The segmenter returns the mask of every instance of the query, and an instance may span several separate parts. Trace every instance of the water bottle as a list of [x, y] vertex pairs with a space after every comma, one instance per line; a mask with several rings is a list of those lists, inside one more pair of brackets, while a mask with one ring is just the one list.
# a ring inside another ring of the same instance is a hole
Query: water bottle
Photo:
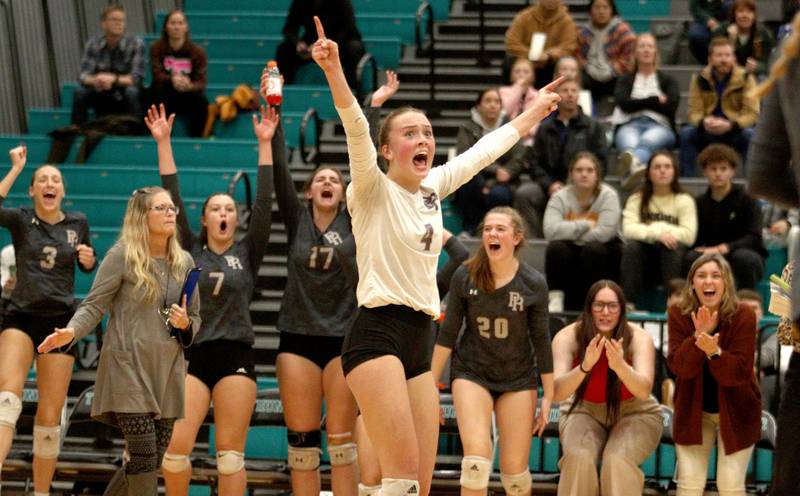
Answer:
[[276, 61], [270, 60], [267, 65], [269, 77], [267, 89], [267, 94], [266, 98], [269, 105], [276, 106], [281, 104], [282, 100], [282, 87], [280, 75]]

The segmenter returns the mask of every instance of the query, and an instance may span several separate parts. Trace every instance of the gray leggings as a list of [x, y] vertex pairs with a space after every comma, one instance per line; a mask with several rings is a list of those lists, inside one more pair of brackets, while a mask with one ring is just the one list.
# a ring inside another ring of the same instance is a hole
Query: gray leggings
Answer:
[[158, 470], [170, 440], [175, 419], [156, 419], [151, 413], [115, 413], [117, 423], [125, 438], [130, 457], [130, 461], [125, 465], [125, 472], [129, 475], [141, 474]]

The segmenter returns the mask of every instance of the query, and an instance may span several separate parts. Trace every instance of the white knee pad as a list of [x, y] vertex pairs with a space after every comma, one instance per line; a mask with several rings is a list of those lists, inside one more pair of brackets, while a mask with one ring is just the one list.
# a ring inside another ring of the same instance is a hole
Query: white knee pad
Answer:
[[216, 456], [218, 473], [222, 475], [232, 475], [237, 473], [244, 469], [245, 464], [244, 461], [244, 453], [232, 450], [227, 450], [223, 451], [218, 451]]
[[358, 492], [359, 496], [379, 496], [381, 489], [381, 485], [372, 486], [368, 486], [360, 483], [358, 485]]
[[310, 471], [315, 470], [320, 466], [320, 449], [315, 447], [295, 447], [289, 446], [288, 451], [288, 464], [292, 470]]
[[61, 427], [59, 426], [50, 427], [34, 425], [33, 432], [33, 453], [36, 457], [44, 459], [57, 459], [60, 452], [60, 439]]
[[464, 456], [461, 465], [461, 472], [460, 483], [462, 487], [473, 490], [482, 490], [488, 488], [489, 480], [492, 470], [492, 463], [489, 459], [479, 456]]
[[188, 455], [174, 454], [166, 452], [163, 457], [161, 466], [162, 470], [171, 473], [181, 473], [192, 467]]
[[0, 425], [6, 425], [13, 429], [14, 429], [22, 410], [22, 405], [21, 398], [15, 394], [9, 391], [0, 391]]
[[420, 490], [418, 481], [416, 480], [399, 479], [383, 478], [382, 481], [380, 493], [381, 496], [400, 496], [413, 495], [418, 496]]
[[511, 475], [501, 473], [500, 478], [506, 494], [513, 496], [520, 496], [530, 492], [532, 485], [532, 477], [529, 471], [526, 470], [520, 473]]
[[335, 467], [351, 465], [357, 460], [357, 445], [353, 442], [352, 433], [349, 432], [340, 434], [328, 434], [328, 446], [327, 448], [331, 465]]

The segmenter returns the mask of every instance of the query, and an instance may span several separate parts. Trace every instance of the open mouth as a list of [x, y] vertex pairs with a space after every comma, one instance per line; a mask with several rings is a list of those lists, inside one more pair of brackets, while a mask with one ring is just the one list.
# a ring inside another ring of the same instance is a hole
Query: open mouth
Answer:
[[713, 298], [716, 294], [716, 290], [711, 289], [707, 289], [702, 291], [702, 293], [704, 297], [709, 298]]
[[427, 152], [421, 152], [414, 155], [413, 159], [413, 163], [415, 167], [422, 168], [427, 167], [428, 160], [428, 156]]
[[332, 191], [328, 190], [323, 190], [321, 194], [321, 197], [324, 199], [331, 199], [333, 198], [333, 194]]
[[43, 198], [50, 200], [54, 200], [56, 198], [56, 194], [53, 192], [46, 192], [43, 194]]
[[220, 231], [223, 233], [225, 233], [227, 229], [228, 225], [226, 220], [222, 220], [220, 224]]
[[499, 242], [490, 242], [488, 245], [489, 252], [492, 253], [498, 253], [501, 248], [501, 246]]

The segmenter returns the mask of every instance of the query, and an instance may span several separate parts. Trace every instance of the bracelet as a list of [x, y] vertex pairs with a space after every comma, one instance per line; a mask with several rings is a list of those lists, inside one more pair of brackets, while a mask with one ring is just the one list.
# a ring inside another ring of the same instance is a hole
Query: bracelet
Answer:
[[588, 371], [583, 369], [583, 364], [582, 360], [579, 364], [579, 368], [581, 372], [588, 375], [591, 371], [591, 369]]
[[119, 84], [119, 80], [120, 78], [118, 73], [115, 77], [114, 86], [118, 85]]

